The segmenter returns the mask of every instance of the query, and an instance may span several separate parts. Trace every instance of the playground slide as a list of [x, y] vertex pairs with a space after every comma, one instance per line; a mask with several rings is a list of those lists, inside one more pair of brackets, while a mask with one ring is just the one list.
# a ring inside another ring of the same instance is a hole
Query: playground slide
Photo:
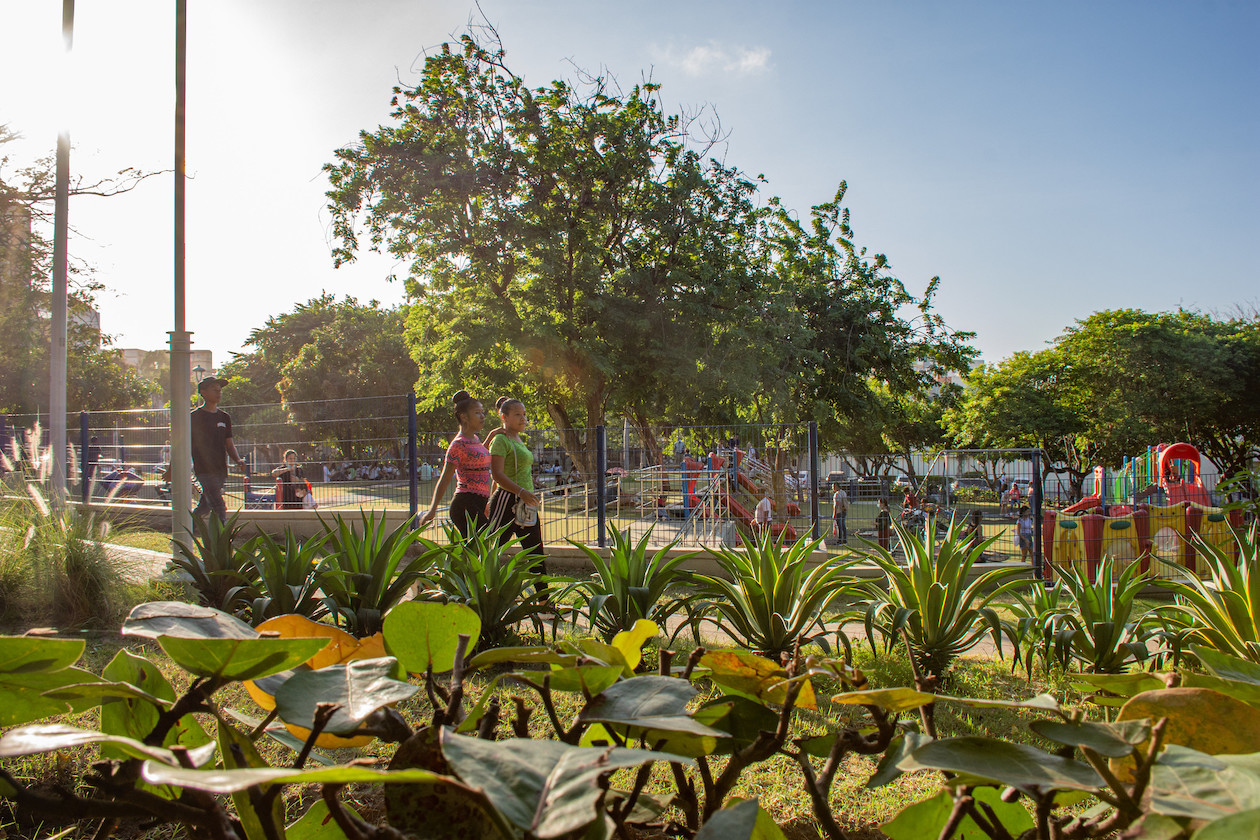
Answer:
[[1099, 495], [1096, 493], [1084, 497], [1079, 501], [1063, 509], [1063, 514], [1073, 514], [1089, 510], [1101, 504]]
[[1180, 483], [1166, 482], [1165, 487], [1168, 504], [1177, 504], [1183, 502], [1191, 502], [1204, 507], [1211, 507], [1211, 503], [1206, 490], [1201, 483]]
[[[731, 514], [737, 521], [751, 531], [754, 525], [754, 519], [747, 509], [732, 497], [728, 502]], [[785, 540], [794, 541], [799, 537], [792, 524], [781, 522], [771, 522], [771, 531], [777, 538], [781, 533]]]

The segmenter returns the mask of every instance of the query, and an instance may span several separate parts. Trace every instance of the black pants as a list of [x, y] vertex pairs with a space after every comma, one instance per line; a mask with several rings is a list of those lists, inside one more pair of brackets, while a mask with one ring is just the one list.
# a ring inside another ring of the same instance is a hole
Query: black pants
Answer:
[[492, 531], [511, 524], [504, 538], [519, 537], [521, 549], [534, 555], [537, 559], [531, 568], [546, 574], [545, 560], [546, 556], [541, 533], [541, 519], [532, 526], [524, 527], [516, 524], [514, 510], [518, 497], [499, 488], [494, 491], [490, 499], [487, 514]]
[[467, 540], [472, 531], [484, 527], [487, 522], [486, 509], [489, 498], [478, 493], [455, 493], [452, 499], [449, 509], [449, 513], [451, 521], [463, 539]]

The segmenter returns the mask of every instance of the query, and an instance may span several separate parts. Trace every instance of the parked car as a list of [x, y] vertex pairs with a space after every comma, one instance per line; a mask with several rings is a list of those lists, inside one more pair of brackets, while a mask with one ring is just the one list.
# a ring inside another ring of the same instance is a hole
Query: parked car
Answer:
[[985, 491], [993, 489], [987, 479], [979, 477], [965, 477], [954, 480], [951, 486], [952, 490], [956, 493], [963, 490], [976, 491]]

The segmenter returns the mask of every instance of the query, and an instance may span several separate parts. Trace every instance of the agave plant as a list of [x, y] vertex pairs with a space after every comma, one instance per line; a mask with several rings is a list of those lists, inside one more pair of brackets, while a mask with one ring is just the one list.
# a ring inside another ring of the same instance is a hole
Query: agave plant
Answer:
[[680, 608], [681, 601], [662, 603], [667, 587], [689, 576], [679, 570], [680, 566], [700, 552], [688, 552], [670, 557], [669, 553], [678, 544], [675, 540], [648, 557], [647, 548], [652, 532], [651, 526], [637, 543], [632, 541], [629, 529], [624, 532], [611, 528], [613, 544], [607, 560], [588, 546], [572, 540], [568, 541], [587, 555], [595, 569], [595, 575], [577, 586], [585, 601], [584, 612], [589, 624], [609, 642], [619, 632], [631, 630], [639, 619], [650, 619], [663, 627], [667, 618]]
[[[361, 533], [338, 515], [331, 524], [323, 520], [326, 560], [317, 579], [324, 596], [323, 603], [337, 625], [358, 638], [370, 636], [381, 630], [386, 612], [407, 596], [409, 589], [419, 581], [442, 549], [412, 529], [410, 519], [391, 530], [386, 528], [386, 512], [382, 510], [380, 519], [361, 510]], [[408, 559], [413, 545], [420, 546], [419, 556]]]
[[996, 612], [987, 605], [996, 597], [1013, 586], [1009, 579], [1024, 572], [1018, 568], [991, 570], [972, 579], [970, 570], [997, 536], [976, 543], [952, 522], [938, 544], [934, 516], [927, 517], [922, 540], [899, 523], [893, 523], [907, 559], [902, 566], [887, 549], [871, 544], [858, 551], [881, 568], [885, 579], [862, 585], [869, 597], [864, 612], [865, 631], [872, 648], [876, 648], [875, 634], [882, 635], [886, 651], [906, 637], [911, 654], [920, 671], [940, 679], [956, 657], [976, 646], [987, 633], [992, 636], [1000, 654], [1005, 627]]
[[474, 610], [481, 619], [480, 647], [493, 647], [511, 638], [517, 625], [524, 620], [540, 624], [542, 616], [554, 613], [551, 597], [562, 598], [564, 593], [552, 593], [545, 586], [563, 579], [536, 571], [536, 557], [518, 551], [509, 556], [503, 552], [519, 544], [516, 538], [501, 542], [510, 525], [496, 531], [487, 526], [473, 531], [465, 541], [449, 522], [446, 526], [449, 544], [439, 547], [438, 561], [430, 577], [433, 588], [426, 596], [434, 600], [464, 604]]
[[282, 541], [278, 541], [268, 534], [262, 534], [255, 545], [256, 551], [251, 560], [255, 576], [253, 584], [239, 587], [235, 597], [249, 603], [251, 623], [257, 625], [275, 616], [295, 614], [316, 620], [327, 614], [328, 610], [319, 593], [322, 562], [321, 552], [327, 539], [325, 535], [302, 541], [287, 527]]
[[1095, 582], [1091, 583], [1086, 573], [1072, 566], [1059, 570], [1063, 584], [1075, 607], [1060, 623], [1055, 636], [1055, 656], [1065, 668], [1070, 658], [1078, 661], [1085, 671], [1095, 673], [1120, 673], [1131, 661], [1144, 662], [1152, 653], [1147, 643], [1152, 635], [1149, 619], [1137, 609], [1136, 598], [1151, 581], [1137, 563], [1130, 564], [1116, 576], [1114, 559], [1105, 556], [1098, 566]]
[[193, 517], [194, 529], [192, 546], [182, 540], [173, 540], [175, 550], [170, 566], [187, 574], [203, 605], [226, 612], [234, 612], [240, 605], [240, 594], [257, 579], [254, 562], [258, 537], [241, 542], [240, 537], [243, 526], [238, 523], [238, 514], [234, 514], [222, 522], [215, 516]]
[[1011, 625], [1011, 634], [1016, 653], [1012, 667], [1023, 661], [1027, 676], [1031, 680], [1034, 664], [1039, 660], [1046, 671], [1056, 664], [1065, 666], [1067, 659], [1058, 642], [1059, 632], [1073, 609], [1071, 596], [1060, 581], [1048, 582], [1032, 580], [1024, 587], [1014, 589], [1015, 602], [1009, 608], [1016, 618]]
[[693, 579], [700, 584], [698, 592], [706, 601], [692, 615], [690, 622], [695, 633], [703, 622], [715, 623], [746, 648], [776, 661], [799, 643], [818, 642], [826, 646], [822, 617], [824, 609], [858, 581], [846, 572], [859, 558], [831, 557], [815, 565], [810, 562], [811, 555], [823, 542], [822, 538], [810, 540], [807, 534], [788, 547], [767, 532], [754, 539], [741, 534], [742, 549], [707, 550], [731, 579], [697, 573]]
[[1211, 582], [1192, 577], [1185, 581], [1157, 580], [1155, 584], [1171, 591], [1176, 597], [1176, 603], [1162, 609], [1161, 613], [1190, 630], [1190, 636], [1219, 651], [1260, 664], [1260, 524], [1253, 524], [1247, 533], [1234, 532], [1234, 543], [1238, 556], [1237, 561], [1226, 548], [1208, 542], [1196, 534], [1191, 537], [1194, 547], [1207, 565]]

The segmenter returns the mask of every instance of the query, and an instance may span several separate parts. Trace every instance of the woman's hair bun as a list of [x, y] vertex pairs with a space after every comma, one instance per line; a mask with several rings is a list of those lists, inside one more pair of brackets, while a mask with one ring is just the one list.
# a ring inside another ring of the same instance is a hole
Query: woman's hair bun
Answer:
[[495, 405], [496, 410], [501, 410], [504, 404], [512, 400], [512, 398], [508, 396], [501, 396], [496, 400]]
[[454, 394], [451, 401], [455, 404], [462, 402], [471, 398], [469, 393], [465, 390], [461, 389]]

